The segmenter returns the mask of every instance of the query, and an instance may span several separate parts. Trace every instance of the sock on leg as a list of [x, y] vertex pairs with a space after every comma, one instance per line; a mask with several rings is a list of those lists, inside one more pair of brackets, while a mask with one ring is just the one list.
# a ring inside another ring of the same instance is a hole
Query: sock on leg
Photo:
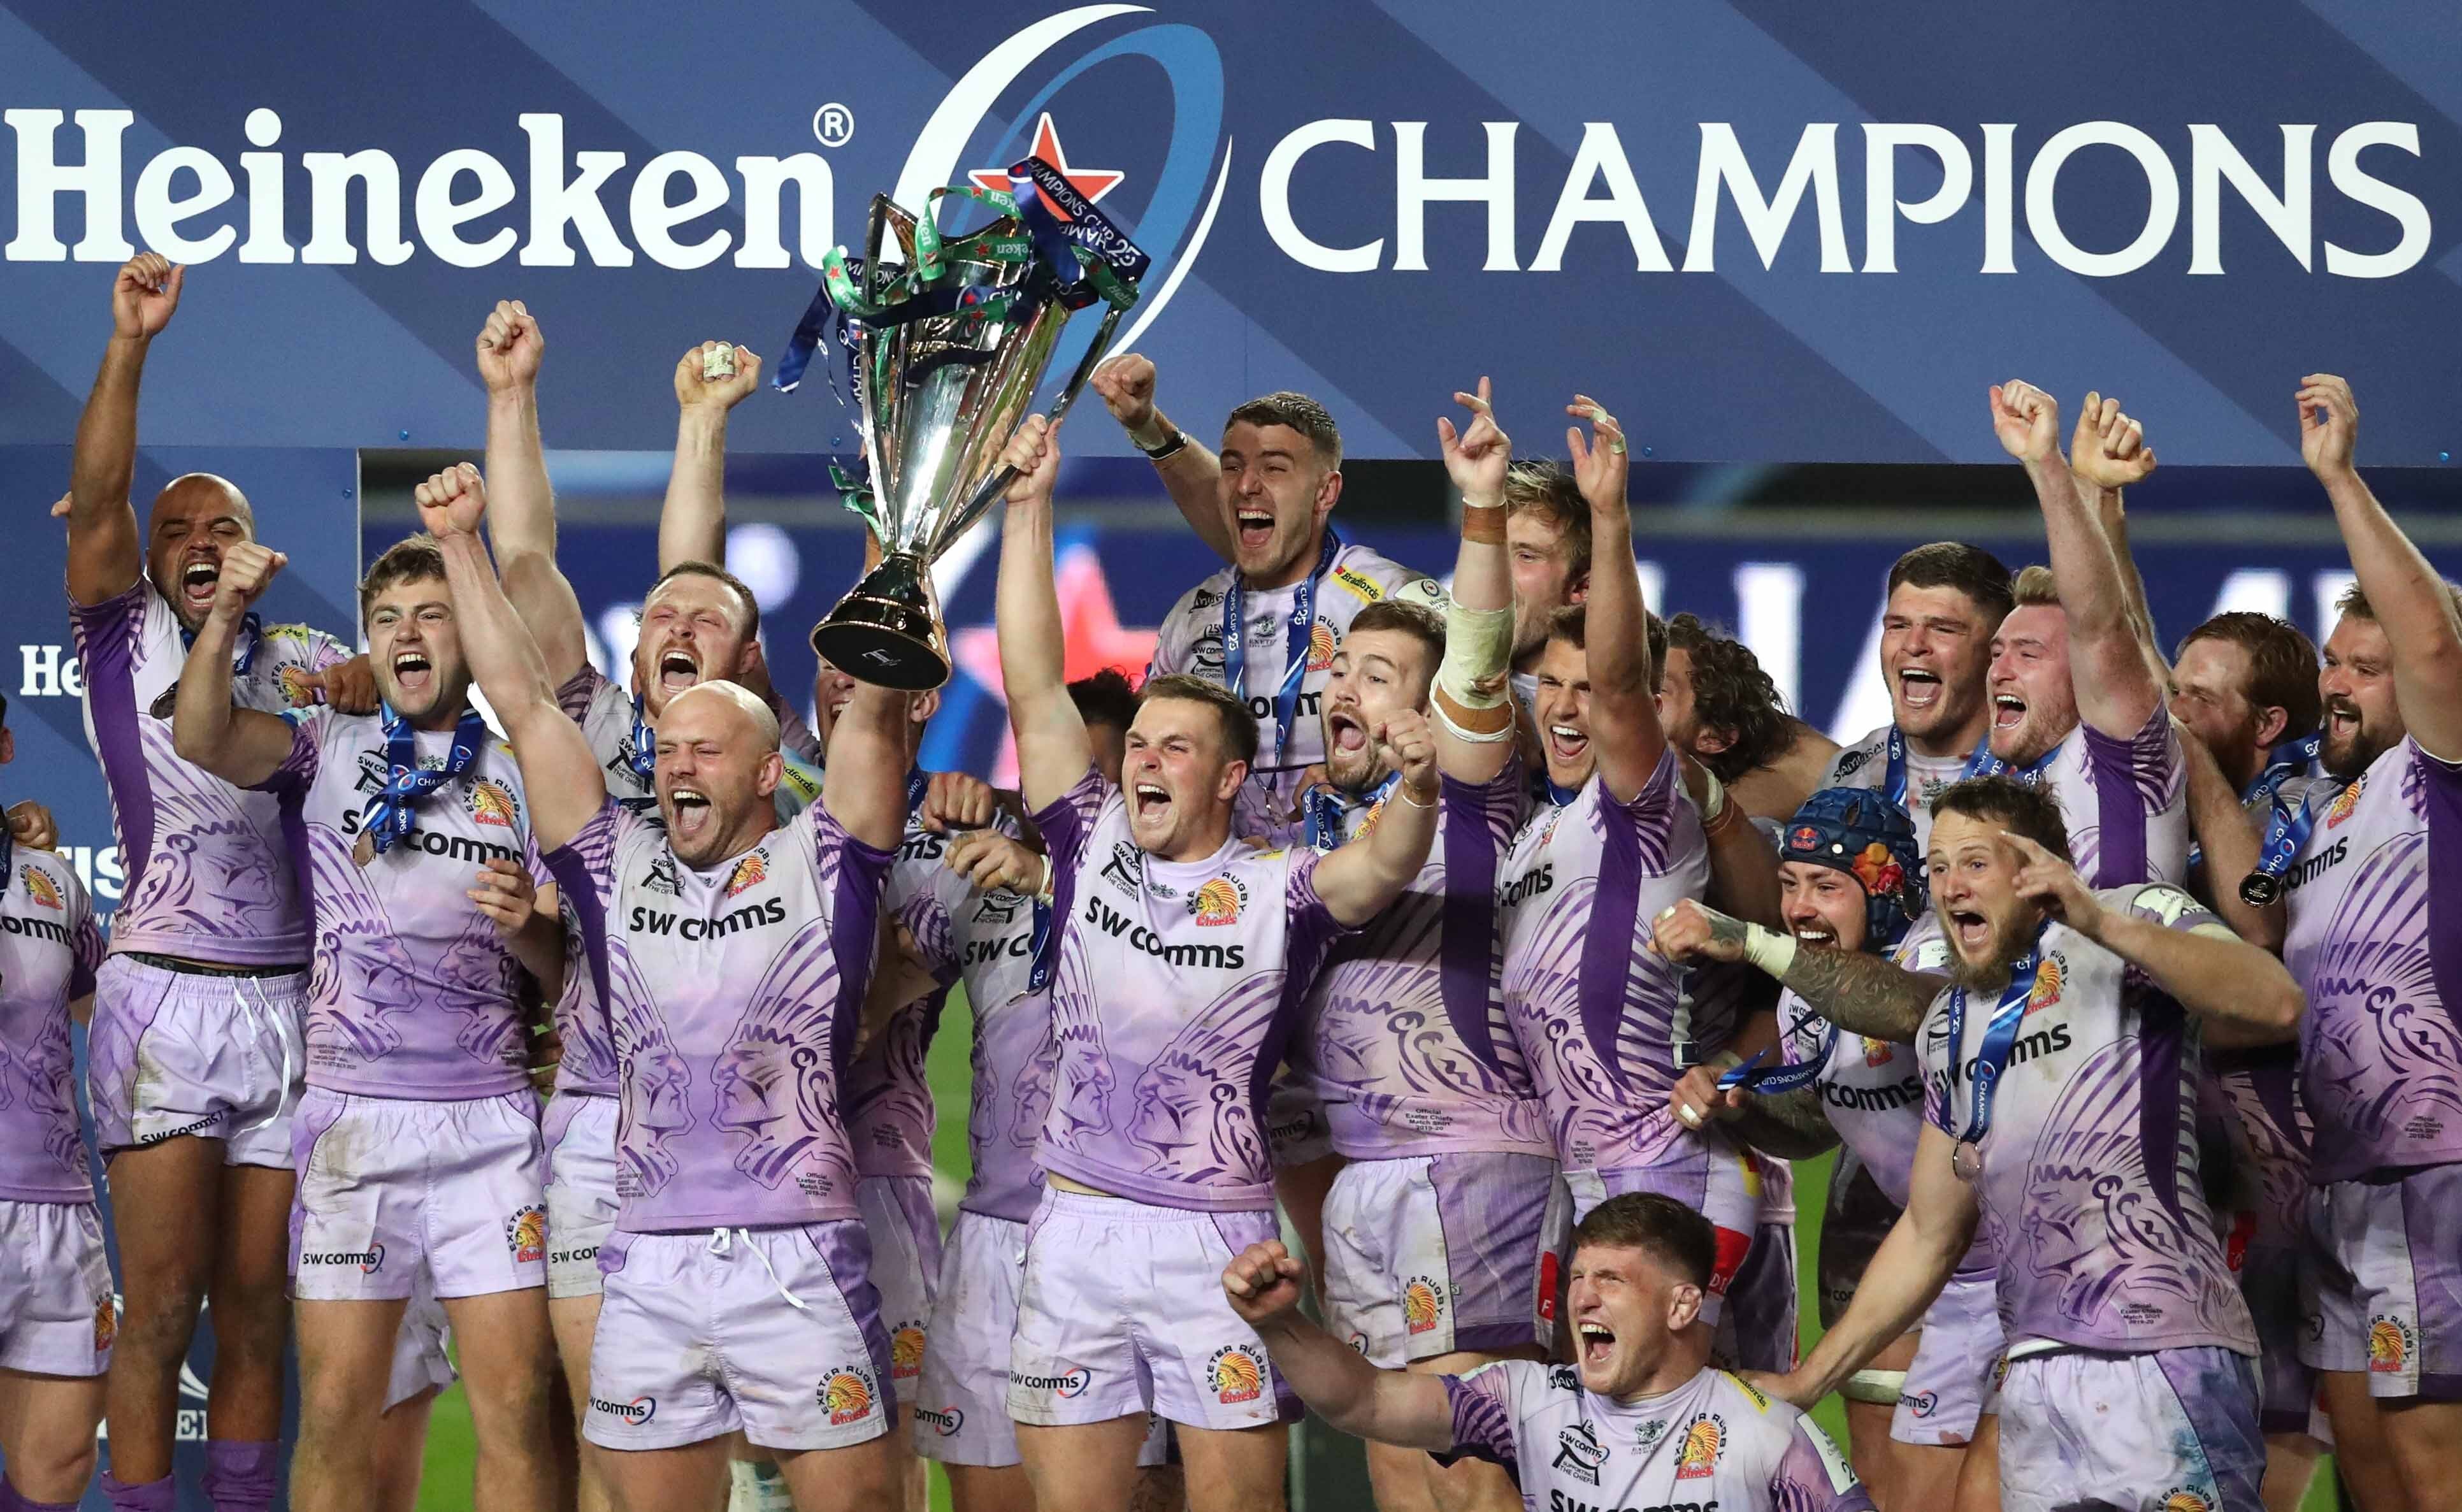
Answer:
[[273, 1441], [207, 1440], [207, 1464], [203, 1486], [216, 1512], [270, 1512], [279, 1487], [280, 1444]]
[[113, 1512], [176, 1512], [177, 1495], [175, 1477], [167, 1476], [153, 1481], [139, 1483], [122, 1482], [107, 1472], [99, 1476], [100, 1482]]

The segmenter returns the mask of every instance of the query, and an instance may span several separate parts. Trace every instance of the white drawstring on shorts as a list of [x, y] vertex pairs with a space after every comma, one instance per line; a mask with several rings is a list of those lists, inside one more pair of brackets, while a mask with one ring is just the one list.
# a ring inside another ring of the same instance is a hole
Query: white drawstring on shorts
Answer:
[[[234, 979], [234, 1000], [242, 1013], [262, 1030], [270, 1030], [281, 1047], [281, 1073], [272, 1111], [263, 1117], [237, 1130], [234, 1134], [245, 1134], [269, 1126], [290, 1110], [293, 1068], [290, 1034], [283, 1032], [284, 1026], [259, 978], [243, 976]], [[250, 983], [256, 983], [256, 1002], [250, 1003], [248, 988]]]
[[707, 1248], [710, 1255], [723, 1257], [731, 1254], [733, 1240], [740, 1236], [745, 1249], [758, 1260], [781, 1296], [795, 1309], [809, 1311], [808, 1305], [786, 1285], [763, 1249], [756, 1243], [748, 1230], [740, 1227], [732, 1229], [721, 1227], [712, 1231]]

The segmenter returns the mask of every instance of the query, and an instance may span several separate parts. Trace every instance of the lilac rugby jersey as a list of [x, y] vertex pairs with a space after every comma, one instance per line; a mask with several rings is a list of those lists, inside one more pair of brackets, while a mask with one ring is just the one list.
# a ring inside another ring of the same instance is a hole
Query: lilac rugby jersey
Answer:
[[1170, 863], [1135, 846], [1120, 792], [1091, 767], [1071, 789], [1033, 816], [1054, 857], [1055, 924], [1064, 930], [1050, 993], [1058, 1072], [1038, 1155], [1044, 1169], [1112, 1194], [1161, 1206], [1208, 1211], [1267, 1211], [1274, 1200], [1264, 1122], [1265, 1091], [1295, 1027], [1302, 994], [1341, 927], [1314, 891], [1312, 851], [1260, 851], [1235, 838], [1203, 860]]
[[0, 1199], [23, 1201], [87, 1202], [95, 1198], [75, 1102], [69, 1003], [92, 992], [103, 947], [87, 893], [70, 861], [54, 853], [0, 844]]
[[[182, 627], [168, 601], [142, 575], [128, 591], [95, 605], [71, 605], [71, 622], [85, 686], [85, 727], [108, 786], [126, 882], [110, 938], [113, 950], [152, 952], [222, 964], [274, 966], [306, 962], [310, 954], [309, 923], [274, 798], [236, 788], [176, 756], [172, 740], [172, 702], [187, 653]], [[340, 641], [302, 625], [281, 625], [243, 634], [232, 689], [237, 706], [278, 714], [314, 702], [302, 679], [349, 659]]]
[[[492, 740], [482, 743], [466, 773], [443, 785], [417, 807], [413, 828], [362, 867], [355, 855], [365, 807], [384, 786], [388, 770], [387, 742], [379, 717], [319, 709], [297, 723], [291, 752], [260, 788], [278, 796], [312, 916], [314, 940], [306, 1033], [306, 1079], [310, 1086], [372, 1097], [455, 1100], [515, 1092], [526, 1086], [528, 1026], [521, 998], [536, 988], [508, 952], [496, 924], [465, 896], [483, 863], [505, 858], [539, 872], [519, 769], [508, 748]], [[455, 733], [416, 731], [421, 765], [443, 766]]]
[[819, 803], [740, 855], [698, 871], [678, 862], [662, 830], [610, 798], [572, 841], [546, 857], [578, 914], [587, 945], [586, 964], [608, 1009], [620, 1076], [616, 1185], [619, 1229], [635, 1233], [801, 1224], [858, 1218], [841, 1092], [876, 950], [881, 885], [891, 856], [851, 836]]
[[1031, 987], [1039, 911], [1047, 922], [1049, 910], [1027, 896], [1004, 890], [981, 893], [939, 860], [912, 865], [903, 859], [892, 869], [889, 889], [896, 918], [908, 930], [924, 961], [942, 983], [962, 982], [972, 1018], [971, 1090], [967, 1129], [972, 1169], [961, 1208], [1021, 1224], [1031, 1219], [1044, 1192], [1035, 1152], [1051, 1102], [1055, 1068], [1049, 991]]
[[1705, 836], [1695, 810], [1682, 788], [1672, 746], [1632, 802], [1617, 803], [1595, 773], [1568, 805], [1541, 810], [1522, 831], [1500, 875], [1499, 901], [1503, 914], [1501, 984], [1510, 1019], [1547, 1112], [1559, 1157], [1568, 1170], [1644, 1168], [1697, 1151], [1704, 1136], [1685, 1129], [1668, 1113], [1668, 1092], [1704, 1046], [1716, 1048], [1732, 1037], [1733, 1025], [1695, 1023], [1674, 966], [1649, 948], [1652, 919], [1669, 905], [1701, 896], [1709, 875]]
[[1647, 1509], [1689, 1508], [1725, 1512], [1871, 1512], [1873, 1505], [1845, 1456], [1806, 1414], [1765, 1395], [1728, 1372], [1706, 1369], [1675, 1390], [1628, 1404], [1589, 1393], [1570, 1367], [1510, 1358], [1442, 1378], [1451, 1407], [1456, 1457], [1482, 1458], [1506, 1467], [1530, 1512], [1642, 1512]]
[[[2189, 1016], [2134, 965], [2055, 921], [2040, 937], [2040, 967], [1996, 1092], [1977, 1183], [1982, 1221], [1998, 1268], [1999, 1315], [2012, 1344], [2035, 1339], [2121, 1354], [2196, 1346], [2257, 1353], [2252, 1320], [2218, 1242], [2201, 1181], [2198, 1131], [2202, 1043]], [[1956, 1084], [1950, 1086], [1949, 990], [1937, 995], [1919, 1035], [1930, 1118], [1959, 1134], [1972, 1117], [1973, 1062], [1982, 1047], [1997, 998], [1970, 1000]], [[2097, 890], [2102, 904], [2179, 930], [2222, 930], [2221, 922], [2182, 891], [2162, 883]]]
[[2285, 880], [2290, 886], [2284, 961], [2309, 997], [2301, 1023], [2302, 1090], [2314, 1128], [2312, 1182], [2360, 1179], [2373, 1173], [2462, 1161], [2462, 764], [2440, 760], [2408, 739], [2380, 756], [2356, 782], [2320, 808], [2312, 832]]
[[[929, 1046], [938, 1028], [946, 995], [945, 980], [941, 987], [899, 1007], [847, 1071], [846, 1114], [858, 1176], [930, 1178], [936, 1107], [927, 1073]], [[948, 871], [943, 863], [948, 837], [926, 829], [911, 814], [884, 883], [882, 911], [901, 920], [917, 895]]]
[[[1967, 757], [1927, 757], [1910, 746], [1905, 750], [1904, 793], [1898, 798], [1913, 824], [1919, 852], [1928, 844], [1931, 802], [1938, 792], [1963, 776]], [[1841, 786], [1885, 791], [1889, 786], [1889, 743], [1895, 726], [1893, 723], [1878, 727], [1857, 741], [1841, 747], [1815, 786], [1815, 790]]]
[[[1306, 995], [1306, 1018], [1292, 1059], [1326, 1106], [1334, 1149], [1350, 1158], [1393, 1158], [1455, 1152], [1502, 1152], [1552, 1156], [1556, 1150], [1521, 1046], [1504, 1012], [1499, 976], [1496, 877], [1529, 807], [1527, 776], [1518, 761], [1485, 786], [1443, 780], [1442, 811], [1428, 861], [1400, 899], [1362, 930], [1337, 941]], [[1344, 843], [1360, 843], [1392, 800], [1391, 794], [1373, 807], [1353, 802], [1344, 816]]]
[[2075, 869], [2091, 888], [2116, 888], [2143, 882], [2185, 883], [2191, 841], [2185, 760], [2178, 732], [2166, 709], [2158, 705], [2143, 728], [2127, 739], [2110, 737], [2082, 723], [2055, 752], [2037, 782], [2055, 795], [2065, 819]]

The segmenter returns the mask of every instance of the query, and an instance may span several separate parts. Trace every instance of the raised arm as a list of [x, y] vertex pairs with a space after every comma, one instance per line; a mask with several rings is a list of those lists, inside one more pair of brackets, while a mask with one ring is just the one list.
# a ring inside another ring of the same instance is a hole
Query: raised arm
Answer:
[[659, 524], [659, 570], [662, 573], [688, 560], [724, 565], [726, 522], [723, 489], [723, 465], [729, 411], [757, 388], [762, 362], [750, 348], [707, 340], [684, 353], [674, 372], [674, 387], [680, 409], [677, 443]]
[[533, 835], [542, 852], [567, 845], [605, 804], [605, 775], [577, 724], [561, 710], [549, 666], [503, 588], [477, 533], [489, 502], [478, 470], [464, 462], [429, 478], [413, 491], [423, 525], [436, 538], [444, 560], [460, 640], [476, 683], [510, 739], [530, 806]]
[[2113, 549], [2059, 449], [2059, 405], [2050, 396], [2023, 382], [2014, 380], [1989, 389], [1994, 428], [2005, 450], [2021, 462], [2035, 488], [2043, 516], [2051, 566], [2066, 621], [2075, 695], [2082, 722], [2106, 736], [2123, 739], [2134, 736], [2162, 704], [2162, 689], [2147, 659]]
[[2242, 1046], [2281, 1042], [2292, 1037], [2305, 1004], [2304, 993], [2279, 959], [2245, 941], [2211, 918], [2187, 928], [2176, 927], [2189, 913], [2201, 911], [2188, 894], [2161, 883], [2143, 888], [2130, 908], [2107, 907], [2067, 863], [2026, 836], [2007, 834], [2026, 860], [2014, 884], [2019, 895], [2041, 903], [2051, 916], [2138, 967], [2186, 1010], [2207, 1019], [2210, 1042]]
[[1222, 1281], [1231, 1307], [1258, 1332], [1278, 1372], [1310, 1409], [1339, 1432], [1363, 1439], [1439, 1453], [1455, 1448], [1451, 1403], [1441, 1376], [1377, 1370], [1359, 1353], [1299, 1313], [1299, 1304], [1305, 1282], [1305, 1266], [1277, 1240], [1249, 1245], [1230, 1262]]
[[1408, 710], [1395, 712], [1380, 722], [1372, 734], [1385, 766], [1401, 775], [1372, 833], [1339, 848], [1317, 863], [1313, 880], [1318, 896], [1338, 921], [1352, 928], [1366, 924], [1396, 900], [1422, 870], [1435, 833], [1442, 796], [1434, 735], [1425, 717]]
[[214, 601], [188, 652], [176, 694], [172, 733], [175, 754], [235, 787], [253, 787], [270, 779], [288, 757], [293, 745], [293, 727], [278, 715], [233, 706], [233, 655], [248, 610], [287, 562], [287, 556], [251, 540], [235, 543], [224, 553]]
[[112, 289], [113, 333], [77, 427], [72, 462], [67, 566], [68, 588], [73, 600], [81, 605], [98, 604], [127, 591], [142, 574], [143, 542], [129, 492], [133, 480], [141, 368], [152, 339], [167, 325], [180, 301], [185, 270], [156, 252], [143, 252], [120, 267]]
[[1812, 1009], [1846, 1031], [1893, 1043], [1911, 1044], [1933, 1001], [1946, 983], [1943, 978], [1908, 970], [1877, 955], [1798, 942], [1793, 936], [1737, 919], [1690, 899], [1674, 904], [1653, 919], [1652, 947], [1670, 961], [1681, 963], [1702, 959], [1728, 961], [1747, 961], [1798, 994]]
[[490, 483], [485, 516], [498, 564], [488, 576], [501, 575], [501, 587], [538, 649], [552, 685], [559, 685], [582, 669], [588, 655], [583, 614], [572, 587], [557, 567], [555, 506], [545, 462], [536, 403], [536, 382], [544, 353], [544, 333], [521, 301], [499, 301], [476, 339], [476, 363], [488, 394], [486, 474]]
[[907, 726], [910, 694], [859, 681], [831, 729], [820, 799], [832, 817], [856, 839], [878, 850], [895, 850], [904, 833], [906, 815], [904, 781], [908, 767]]
[[1056, 437], [1040, 416], [1029, 418], [1011, 440], [1002, 461], [1020, 474], [1007, 491], [996, 594], [996, 629], [1003, 680], [1017, 752], [1022, 790], [1027, 804], [1037, 810], [1062, 797], [1084, 777], [1093, 759], [1092, 744], [1066, 684], [1064, 637], [1053, 567], [1052, 493], [1060, 462]]
[[1139, 354], [1121, 354], [1099, 364], [1089, 382], [1135, 445], [1148, 455], [1174, 504], [1199, 538], [1227, 563], [1234, 560], [1233, 544], [1220, 504], [1220, 463], [1215, 452], [1176, 426], [1155, 404], [1156, 371], [1151, 360]]
[[1708, 897], [1729, 913], [1748, 922], [1782, 929], [1778, 851], [1710, 771], [1688, 755], [1679, 755], [1680, 774], [1702, 817], [1710, 870]]
[[1783, 1376], [1754, 1376], [1764, 1391], [1805, 1408], [1830, 1393], [1914, 1324], [1942, 1289], [1972, 1243], [1980, 1212], [1974, 1184], [1959, 1178], [1952, 1169], [1953, 1141], [1928, 1118], [1920, 1134], [1911, 1175], [1909, 1204], [1873, 1256], [1846, 1311], [1794, 1371]]
[[2355, 470], [2356, 402], [2345, 379], [2319, 373], [2303, 378], [2299, 394], [2303, 459], [2327, 491], [2358, 581], [2388, 640], [2397, 705], [2409, 733], [2425, 750], [2447, 761], [2462, 760], [2462, 624], [2443, 579], [2390, 517]]
[[2142, 423], [2121, 411], [2117, 400], [2088, 392], [2069, 448], [2072, 480], [2097, 518], [2120, 573], [2131, 620], [2159, 686], [2169, 687], [2172, 671], [2152, 620], [2142, 576], [2129, 547], [2124, 490], [2150, 474], [2156, 464], [2154, 453], [2145, 443]]
[[1510, 761], [1515, 747], [1515, 712], [1507, 677], [1513, 637], [1513, 603], [1503, 492], [1511, 457], [1510, 440], [1493, 419], [1490, 379], [1482, 376], [1475, 393], [1457, 392], [1453, 399], [1475, 413], [1468, 429], [1458, 434], [1450, 418], [1437, 419], [1438, 440], [1448, 472], [1462, 500], [1461, 538], [1448, 609], [1445, 651], [1431, 695], [1440, 767], [1447, 777], [1479, 786], [1493, 781]]
[[1587, 598], [1586, 639], [1591, 707], [1589, 722], [1600, 771], [1609, 794], [1624, 804], [1637, 798], [1654, 771], [1668, 745], [1656, 707], [1653, 675], [1646, 638], [1647, 613], [1632, 547], [1631, 511], [1626, 495], [1630, 460], [1620, 425], [1587, 396], [1578, 395], [1566, 413], [1591, 421], [1594, 443], [1586, 444], [1578, 427], [1567, 427], [1566, 443], [1576, 483], [1591, 512], [1593, 557]]

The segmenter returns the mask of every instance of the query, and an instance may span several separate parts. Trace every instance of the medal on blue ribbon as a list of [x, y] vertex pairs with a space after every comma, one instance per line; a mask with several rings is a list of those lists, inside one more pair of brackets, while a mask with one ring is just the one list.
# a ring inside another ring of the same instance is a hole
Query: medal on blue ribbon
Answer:
[[2309, 788], [2296, 812], [2282, 800], [2278, 789], [2271, 797], [2271, 813], [2257, 867], [2242, 879], [2238, 891], [2244, 901], [2255, 907], [2269, 907], [2283, 896], [2283, 880], [2313, 832], [2320, 799], [2329, 801], [2343, 790], [2343, 784], [2321, 781]]
[[[1343, 545], [1336, 531], [1328, 525], [1315, 571], [1296, 586], [1286, 639], [1286, 661], [1282, 682], [1275, 695], [1275, 754], [1281, 754], [1287, 744], [1307, 667], [1315, 622], [1316, 592]], [[1223, 602], [1222, 637], [1225, 680], [1232, 691], [1245, 700], [1246, 643], [1244, 612], [1246, 589], [1243, 574], [1235, 567]]]
[[447, 759], [440, 768], [420, 766], [415, 731], [408, 721], [386, 704], [379, 715], [387, 747], [388, 781], [363, 810], [361, 833], [354, 851], [355, 860], [363, 867], [411, 831], [417, 808], [444, 784], [466, 773], [489, 732], [477, 710], [465, 707], [456, 726]]
[[[1885, 770], [1882, 791], [1890, 800], [1911, 812], [1921, 805], [1910, 803], [1908, 795], [1909, 768], [1905, 738], [1899, 727], [1892, 723], [1887, 737]], [[1969, 758], [1962, 775], [1976, 775], [1978, 764], [1990, 759], [1988, 735]]]
[[[245, 615], [235, 647], [232, 669], [234, 678], [245, 677], [249, 671], [263, 634], [262, 619], [257, 613], [250, 611]], [[193, 649], [196, 634], [184, 626], [180, 629], [184, 650]]]
[[1960, 779], [2006, 775], [2017, 781], [2033, 786], [2062, 748], [2059, 744], [2023, 767], [2018, 767], [1991, 753], [1988, 738], [1969, 759]]
[[1356, 796], [1346, 794], [1328, 783], [1310, 788], [1302, 798], [1307, 844], [1321, 854], [1329, 853], [1347, 842], [1345, 819], [1353, 811], [1371, 810], [1388, 797], [1400, 774], [1390, 773], [1371, 790]]
[[[2035, 945], [2011, 967], [2010, 981], [1996, 1007], [1973, 1065], [1969, 1120], [1951, 1153], [1954, 1174], [1970, 1182], [1977, 1178], [1981, 1168], [1980, 1142], [1989, 1131], [1996, 1090], [2015, 1047], [2039, 969], [2042, 927], [2039, 925]], [[1967, 998], [1965, 987], [1954, 987], [1948, 1011], [1948, 1041], [1952, 1063], [1949, 1071], [1949, 1095], [1942, 1100], [1942, 1128], [1951, 1133], [1954, 1094], [1962, 1063]]]
[[1835, 1024], [1825, 1024], [1816, 1053], [1802, 1061], [1785, 1063], [1763, 1069], [1760, 1066], [1773, 1050], [1764, 1048], [1721, 1074], [1716, 1084], [1721, 1091], [1739, 1088], [1760, 1095], [1778, 1095], [1794, 1091], [1813, 1083], [1826, 1067], [1840, 1032]]

